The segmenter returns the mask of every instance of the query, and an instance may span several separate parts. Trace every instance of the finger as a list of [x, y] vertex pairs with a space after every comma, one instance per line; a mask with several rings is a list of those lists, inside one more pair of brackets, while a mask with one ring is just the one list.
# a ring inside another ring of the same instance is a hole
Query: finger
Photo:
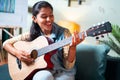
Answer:
[[30, 54], [24, 51], [23, 51], [22, 55], [26, 57], [31, 58]]
[[29, 58], [25, 56], [22, 56], [21, 60], [25, 62], [32, 62], [34, 60], [31, 58]]
[[27, 58], [24, 56], [22, 56], [21, 59], [23, 61], [27, 61]]
[[82, 40], [84, 40], [85, 39], [85, 35], [83, 31], [82, 36]]
[[70, 46], [74, 46], [75, 45], [74, 42], [74, 37], [72, 37], [72, 42], [71, 40]]

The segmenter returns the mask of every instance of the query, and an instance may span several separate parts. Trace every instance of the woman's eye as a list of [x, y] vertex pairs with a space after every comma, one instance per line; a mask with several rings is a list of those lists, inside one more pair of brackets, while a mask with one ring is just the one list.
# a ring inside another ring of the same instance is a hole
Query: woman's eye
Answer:
[[40, 17], [44, 19], [48, 18], [52, 18], [53, 16], [54, 15], [51, 15], [47, 16], [42, 16]]
[[44, 17], [44, 19], [48, 17], [46, 16], [42, 16], [43, 19]]
[[50, 17], [53, 17], [53, 15], [50, 15]]

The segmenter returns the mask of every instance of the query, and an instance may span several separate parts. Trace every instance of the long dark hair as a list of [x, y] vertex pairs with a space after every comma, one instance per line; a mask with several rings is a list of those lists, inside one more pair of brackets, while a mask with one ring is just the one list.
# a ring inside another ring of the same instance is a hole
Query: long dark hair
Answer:
[[[38, 13], [39, 13], [41, 8], [45, 7], [49, 7], [53, 12], [53, 8], [51, 4], [45, 1], [40, 1], [36, 3], [35, 3], [32, 10], [32, 14], [35, 18], [36, 17]], [[34, 40], [36, 38], [42, 34], [40, 32], [41, 30], [38, 24], [36, 22], [35, 24], [33, 20], [32, 23], [30, 30], [30, 41]]]

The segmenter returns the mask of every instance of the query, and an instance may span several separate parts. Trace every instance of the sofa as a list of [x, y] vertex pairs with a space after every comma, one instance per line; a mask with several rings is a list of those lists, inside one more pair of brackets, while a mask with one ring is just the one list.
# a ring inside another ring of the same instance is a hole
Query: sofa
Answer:
[[83, 44], [79, 44], [77, 47], [76, 62], [75, 64], [76, 66], [77, 71], [75, 76], [76, 80], [120, 80], [120, 58], [109, 56], [108, 54], [110, 50], [110, 46], [109, 48], [108, 46], [104, 44], [94, 45]]
[[[76, 79], [74, 80], [120, 80], [120, 58], [115, 58], [107, 55], [110, 50], [111, 49], [107, 46], [103, 44], [96, 45], [84, 44], [79, 44], [77, 47], [76, 61], [75, 66], [76, 64], [76, 72], [77, 70], [75, 77]], [[6, 64], [2, 66], [0, 66], [0, 80], [11, 80], [8, 69], [8, 65]]]

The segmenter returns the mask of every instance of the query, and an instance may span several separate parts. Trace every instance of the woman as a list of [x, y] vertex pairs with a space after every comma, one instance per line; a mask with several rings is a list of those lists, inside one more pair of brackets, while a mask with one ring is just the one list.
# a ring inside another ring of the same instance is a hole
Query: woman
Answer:
[[[71, 35], [68, 29], [61, 27], [58, 25], [54, 23], [53, 6], [52, 8], [51, 4], [45, 1], [40, 1], [36, 3], [35, 3], [33, 7], [32, 14], [33, 15], [32, 18], [33, 20], [31, 28], [29, 33], [25, 33], [16, 37], [6, 40], [3, 44], [4, 49], [10, 53], [14, 55], [20, 60], [28, 64], [32, 63], [34, 59], [30, 57], [30, 56], [27, 52], [18, 50], [13, 47], [13, 44], [16, 42], [21, 40], [26, 41], [31, 41], [35, 39], [40, 36], [45, 36], [51, 39], [52, 41], [57, 42], [62, 40], [70, 36], [72, 36]], [[79, 37], [77, 32], [76, 31], [73, 35], [71, 44], [58, 49], [54, 55], [52, 55], [51, 60], [54, 65], [54, 67], [52, 69], [48, 70], [41, 70], [35, 73], [31, 79], [34, 80], [74, 80], [75, 70], [74, 65], [76, 57], [76, 45], [83, 41], [84, 39], [84, 35], [83, 33], [81, 40]]]

